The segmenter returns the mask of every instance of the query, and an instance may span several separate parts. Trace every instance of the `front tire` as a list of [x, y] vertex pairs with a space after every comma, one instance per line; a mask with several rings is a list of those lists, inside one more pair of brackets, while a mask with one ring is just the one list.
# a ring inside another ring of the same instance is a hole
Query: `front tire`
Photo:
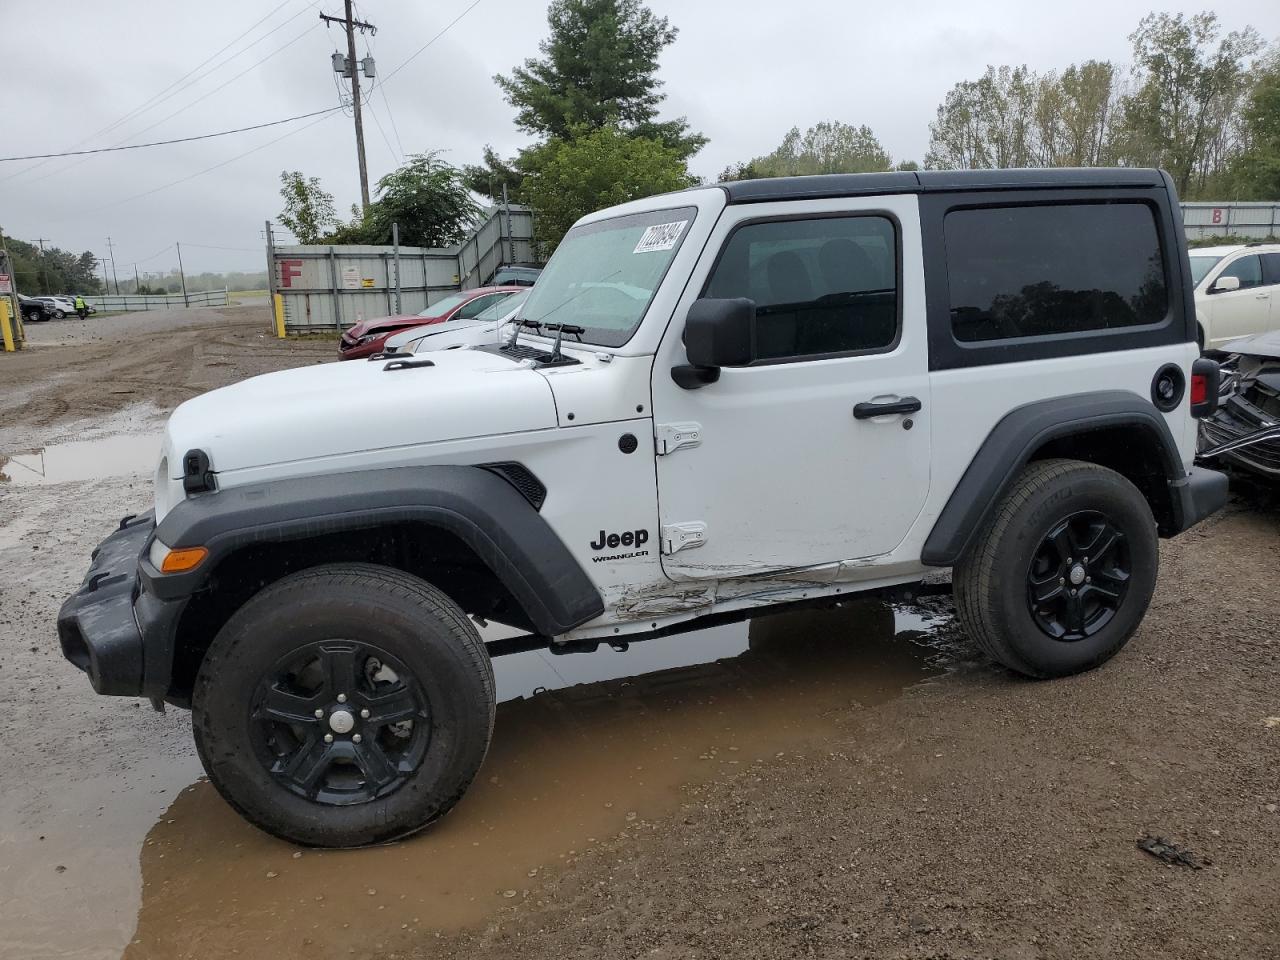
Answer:
[[1141, 622], [1154, 591], [1159, 563], [1156, 524], [1144, 496], [1126, 477], [1099, 465], [1069, 460], [1045, 460], [1028, 465], [998, 505], [994, 515], [955, 571], [954, 588], [960, 624], [989, 656], [1017, 672], [1040, 679], [1068, 675], [1096, 667], [1118, 653]]
[[249, 821], [274, 836], [308, 846], [351, 847], [390, 841], [422, 829], [448, 812], [465, 792], [481, 766], [491, 738], [496, 704], [492, 667], [482, 640], [461, 609], [436, 587], [399, 570], [366, 564], [325, 565], [294, 574], [264, 589], [235, 613], [214, 639], [199, 670], [193, 693], [193, 724], [196, 746], [208, 775], [220, 794]]
[[54, 310], [54, 318], [58, 320], [64, 319], [66, 315], [64, 311], [60, 310]]

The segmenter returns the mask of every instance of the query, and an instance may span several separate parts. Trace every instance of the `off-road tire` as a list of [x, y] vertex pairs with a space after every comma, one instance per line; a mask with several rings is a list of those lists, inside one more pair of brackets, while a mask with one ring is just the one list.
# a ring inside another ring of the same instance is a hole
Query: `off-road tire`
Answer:
[[[954, 571], [953, 582], [959, 624], [987, 655], [1016, 672], [1035, 678], [1061, 677], [1094, 668], [1117, 654], [1138, 627], [1149, 605], [1158, 574], [1158, 545], [1155, 520], [1144, 496], [1127, 478], [1105, 467], [1080, 461], [1057, 459], [1028, 464], [998, 504], [991, 518]], [[1097, 512], [1107, 518], [1125, 537], [1130, 562], [1127, 588], [1112, 618], [1093, 635], [1072, 642], [1052, 638], [1034, 619], [1026, 583], [1034, 556], [1048, 533], [1067, 518], [1082, 512]]]
[[[218, 633], [203, 659], [193, 690], [193, 733], [199, 755], [212, 783], [227, 802], [253, 824], [273, 835], [306, 846], [353, 847], [392, 841], [421, 830], [448, 812], [459, 800], [479, 771], [489, 745], [495, 717], [495, 688], [492, 666], [483, 642], [463, 611], [446, 594], [419, 578], [391, 568], [355, 563], [318, 566], [293, 574], [265, 588], [238, 610]], [[420, 764], [389, 794], [346, 805], [323, 804], [291, 791], [271, 774], [256, 751], [250, 707], [255, 690], [283, 658], [314, 643], [339, 638], [374, 644], [401, 661], [416, 678], [430, 708], [429, 734]]]

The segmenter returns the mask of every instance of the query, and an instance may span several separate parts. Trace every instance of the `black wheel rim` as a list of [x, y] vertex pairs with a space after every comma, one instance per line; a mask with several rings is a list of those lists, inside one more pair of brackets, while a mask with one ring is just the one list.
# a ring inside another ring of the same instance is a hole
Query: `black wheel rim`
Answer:
[[255, 753], [271, 775], [286, 789], [309, 800], [328, 805], [346, 805], [366, 802], [395, 791], [421, 763], [430, 740], [431, 725], [427, 700], [418, 681], [404, 663], [382, 649], [367, 643], [336, 639], [311, 643], [282, 658], [259, 684], [250, 708], [250, 727]]
[[1055, 640], [1073, 642], [1091, 638], [1110, 623], [1124, 602], [1131, 571], [1129, 547], [1123, 533], [1102, 513], [1083, 510], [1057, 522], [1044, 537], [1033, 556], [1027, 578], [1027, 598], [1032, 617], [1042, 631]]

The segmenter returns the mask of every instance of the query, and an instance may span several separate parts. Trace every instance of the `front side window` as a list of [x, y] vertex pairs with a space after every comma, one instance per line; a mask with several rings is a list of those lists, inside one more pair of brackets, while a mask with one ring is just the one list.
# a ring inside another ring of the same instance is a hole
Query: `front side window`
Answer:
[[496, 293], [475, 298], [460, 309], [456, 316], [461, 319], [470, 319], [476, 317], [490, 307], [509, 297], [509, 293]]
[[1239, 279], [1240, 290], [1262, 285], [1262, 278], [1261, 261], [1257, 255], [1250, 255], [1239, 259], [1229, 264], [1218, 277], [1235, 277]]
[[575, 227], [565, 235], [530, 293], [520, 315], [522, 319], [545, 324], [564, 324], [579, 327], [584, 331], [572, 338], [581, 342], [605, 346], [622, 346], [632, 337], [694, 221], [697, 208], [687, 207], [622, 216]]
[[738, 228], [728, 239], [702, 296], [713, 298], [749, 298], [756, 305], [756, 349], [759, 360], [776, 360], [889, 349], [898, 337], [898, 295], [896, 237], [893, 222], [884, 216], [863, 215], [751, 223]]
[[957, 341], [972, 342], [1064, 335], [1161, 323], [1168, 315], [1168, 293], [1154, 210], [1141, 202], [959, 209], [949, 212], [944, 221], [952, 330]]

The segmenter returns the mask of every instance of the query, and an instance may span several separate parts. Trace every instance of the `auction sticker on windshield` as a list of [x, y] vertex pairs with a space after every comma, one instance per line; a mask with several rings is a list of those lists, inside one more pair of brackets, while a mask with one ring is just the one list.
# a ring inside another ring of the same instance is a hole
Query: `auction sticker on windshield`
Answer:
[[647, 228], [632, 253], [637, 254], [669, 250], [674, 248], [689, 220], [682, 220], [675, 222], [651, 225]]

